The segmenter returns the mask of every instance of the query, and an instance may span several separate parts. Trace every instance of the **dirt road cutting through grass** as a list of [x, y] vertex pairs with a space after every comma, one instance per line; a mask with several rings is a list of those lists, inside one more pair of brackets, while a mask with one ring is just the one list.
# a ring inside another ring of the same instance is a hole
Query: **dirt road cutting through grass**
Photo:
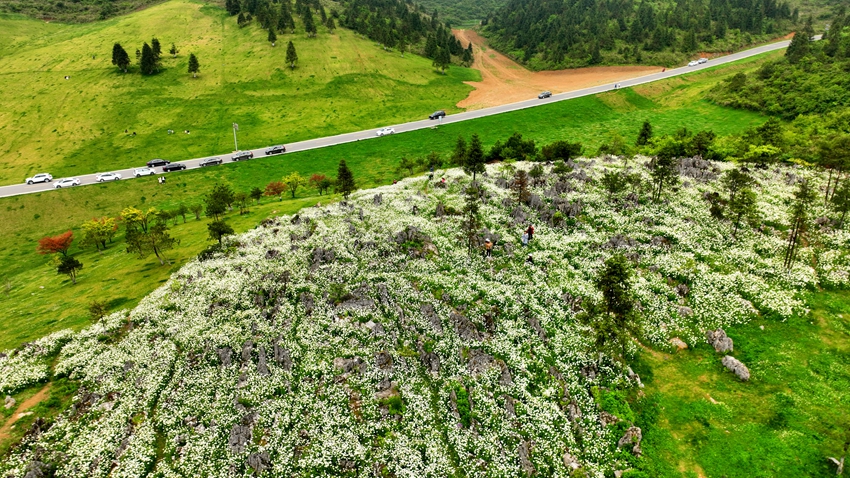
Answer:
[[452, 30], [464, 47], [472, 42], [474, 60], [472, 67], [481, 71], [482, 82], [464, 82], [475, 88], [468, 97], [458, 103], [458, 107], [473, 110], [508, 104], [536, 97], [541, 92], [547, 90], [555, 94], [625, 80], [659, 72], [663, 69], [659, 66], [629, 66], [595, 67], [565, 70], [533, 72], [526, 69], [506, 56], [489, 47], [486, 39], [473, 30]]

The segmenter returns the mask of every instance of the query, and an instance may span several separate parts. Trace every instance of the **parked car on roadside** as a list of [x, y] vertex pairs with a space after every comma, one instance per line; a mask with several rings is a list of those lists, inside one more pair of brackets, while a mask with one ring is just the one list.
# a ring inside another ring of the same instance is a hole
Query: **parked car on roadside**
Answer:
[[436, 111], [430, 115], [429, 114], [429, 119], [432, 120], [447, 116], [446, 115], [446, 112], [443, 110], [440, 110]]
[[52, 181], [53, 177], [48, 173], [41, 173], [35, 175], [32, 177], [26, 179], [26, 184], [30, 184], [48, 182]]
[[378, 130], [377, 129], [376, 135], [379, 137], [387, 135], [394, 134], [395, 132], [394, 128], [390, 127], [385, 127], [387, 128], [382, 128]]
[[176, 171], [181, 170], [185, 170], [186, 168], [185, 164], [179, 163], [170, 163], [164, 166], [163, 165], [162, 171], [165, 172]]
[[59, 188], [76, 186], [80, 184], [80, 180], [77, 178], [65, 178], [59, 180], [54, 184], [54, 188], [59, 189]]
[[98, 182], [113, 181], [122, 179], [121, 174], [112, 172], [108, 173], [103, 173], [97, 174], [95, 179]]
[[148, 167], [152, 168], [164, 166], [170, 163], [169, 161], [162, 159], [156, 158], [158, 159], [153, 159], [149, 161], [146, 163]]
[[221, 158], [217, 157], [212, 157], [214, 158], [207, 158], [199, 162], [199, 167], [204, 167], [214, 165], [219, 165], [223, 162]]
[[152, 175], [156, 174], [154, 169], [147, 167], [144, 167], [140, 168], [136, 168], [134, 171], [134, 176], [137, 178], [144, 176]]
[[538, 95], [538, 99], [543, 99], [548, 98], [552, 96], [552, 93], [549, 91], [544, 91]]
[[235, 154], [231, 157], [232, 161], [236, 161], [252, 159], [254, 157], [253, 152], [249, 151], [240, 151]]
[[265, 154], [266, 156], [270, 155], [281, 154], [285, 152], [286, 152], [286, 150], [285, 146], [281, 145], [277, 145], [269, 148], [265, 150]]

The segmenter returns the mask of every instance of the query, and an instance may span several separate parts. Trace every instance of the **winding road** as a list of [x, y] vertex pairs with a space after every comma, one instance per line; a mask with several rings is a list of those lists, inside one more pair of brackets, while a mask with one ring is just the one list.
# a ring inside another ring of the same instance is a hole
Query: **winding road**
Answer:
[[[615, 82], [593, 87], [557, 94], [547, 99], [532, 99], [499, 106], [463, 112], [444, 117], [440, 120], [423, 120], [389, 126], [394, 128], [398, 134], [432, 127], [439, 124], [447, 124], [474, 119], [577, 98], [609, 91], [615, 88]], [[706, 63], [691, 67], [685, 66], [618, 82], [619, 88], [625, 88], [673, 77], [736, 61], [768, 52], [786, 48], [791, 43], [787, 40], [769, 44], [713, 59]], [[287, 154], [295, 152], [326, 147], [344, 143], [377, 138], [375, 129], [360, 131], [286, 144]], [[11, 185], [0, 187], [0, 197], [7, 197], [53, 190], [55, 182], [61, 178], [55, 178], [52, 183], [25, 184]], [[198, 168], [201, 161], [211, 157], [219, 157], [225, 162], [231, 162], [232, 153], [178, 161], [190, 169]], [[95, 174], [86, 174], [78, 176], [81, 185], [96, 184]], [[133, 178], [134, 168], [113, 171], [120, 173], [124, 181]], [[266, 148], [251, 150], [256, 158], [264, 156]], [[156, 168], [158, 174], [176, 174], [174, 173], [162, 173], [162, 168]]]

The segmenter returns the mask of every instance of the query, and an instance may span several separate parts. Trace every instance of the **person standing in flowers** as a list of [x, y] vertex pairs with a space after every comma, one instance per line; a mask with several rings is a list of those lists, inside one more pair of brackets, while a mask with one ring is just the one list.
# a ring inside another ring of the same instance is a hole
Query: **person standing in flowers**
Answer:
[[526, 230], [526, 232], [528, 237], [528, 241], [531, 241], [533, 237], [534, 229], [533, 225], [531, 223]]
[[524, 231], [521, 237], [521, 239], [523, 247], [527, 247], [529, 238], [529, 235], [527, 231]]
[[492, 247], [493, 245], [490, 239], [486, 239], [485, 241], [484, 248], [484, 258], [488, 258], [492, 257]]

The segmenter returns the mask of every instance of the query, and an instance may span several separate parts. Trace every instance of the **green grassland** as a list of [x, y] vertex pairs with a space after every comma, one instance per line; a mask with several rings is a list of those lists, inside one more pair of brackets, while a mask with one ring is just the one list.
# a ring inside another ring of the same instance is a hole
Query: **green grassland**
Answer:
[[[159, 185], [153, 177], [0, 199], [0, 210], [5, 226], [0, 232], [0, 304], [0, 351], [66, 327], [79, 328], [88, 322], [87, 304], [96, 299], [108, 301], [114, 308], [131, 307], [166, 279], [174, 270], [206, 247], [206, 219], [176, 226], [173, 234], [182, 242], [168, 254], [174, 265], [163, 267], [152, 257], [142, 261], [124, 252], [121, 238], [104, 253], [71, 249], [85, 265], [74, 287], [66, 277], [57, 275], [49, 259], [35, 253], [37, 239], [72, 229], [78, 232], [81, 223], [93, 217], [116, 216], [127, 206], [174, 209], [179, 203], [199, 203], [216, 181], [228, 183], [237, 191], [260, 187], [295, 170], [305, 177], [317, 172], [335, 176], [339, 159], [346, 159], [361, 188], [385, 184], [408, 173], [397, 170], [401, 157], [422, 157], [435, 150], [447, 158], [457, 137], [479, 133], [486, 147], [518, 131], [542, 144], [561, 139], [583, 142], [590, 152], [616, 133], [632, 141], [644, 120], [650, 120], [658, 134], [671, 133], [684, 126], [694, 131], [709, 128], [722, 135], [740, 132], [743, 128], [765, 122], [765, 117], [755, 113], [719, 107], [698, 99], [700, 93], [727, 75], [757, 68], [762, 59], [754, 59], [713, 71], [702, 72], [649, 85], [633, 90], [629, 89], [423, 130], [297, 153], [171, 174], [166, 185]], [[311, 189], [299, 189], [297, 201], [273, 202], [252, 210], [249, 216], [229, 215], [237, 232], [251, 228], [268, 215], [290, 213], [310, 202], [325, 201]]]
[[[317, 38], [307, 38], [299, 24], [295, 34], [280, 34], [275, 48], [266, 39], [267, 32], [254, 23], [242, 28], [221, 8], [183, 0], [175, 0], [129, 15], [93, 24], [63, 25], [0, 15], [0, 57], [5, 65], [0, 75], [0, 184], [18, 183], [31, 174], [47, 170], [57, 177], [139, 165], [154, 157], [177, 159], [225, 153], [233, 150], [232, 123], [240, 124], [239, 146], [244, 149], [313, 138], [423, 118], [435, 109], [458, 110], [455, 106], [472, 88], [462, 82], [480, 80], [478, 71], [452, 66], [446, 76], [435, 72], [429, 59], [389, 52], [350, 31], [338, 28], [332, 35], [323, 27]], [[153, 76], [139, 75], [134, 51], [156, 36], [162, 44], [164, 70]], [[120, 42], [135, 62], [129, 73], [122, 73], [110, 63], [113, 43]], [[292, 39], [299, 57], [298, 67], [291, 71], [285, 64], [286, 43]], [[197, 79], [187, 73], [188, 54], [197, 54], [201, 67]], [[173, 42], [181, 52], [174, 58], [167, 53]]]

